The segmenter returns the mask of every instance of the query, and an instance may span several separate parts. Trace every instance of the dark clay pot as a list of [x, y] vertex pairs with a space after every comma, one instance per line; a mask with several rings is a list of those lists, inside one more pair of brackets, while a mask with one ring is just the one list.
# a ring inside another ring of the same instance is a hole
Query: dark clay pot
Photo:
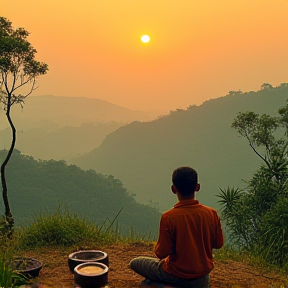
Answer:
[[84, 263], [95, 262], [102, 263], [109, 267], [109, 261], [107, 253], [104, 252], [99, 250], [82, 250], [75, 252], [71, 253], [68, 257], [68, 265], [71, 272], [74, 272], [74, 268], [78, 265]]
[[15, 258], [14, 257], [12, 266], [14, 271], [22, 274], [29, 278], [34, 278], [38, 277], [39, 274], [41, 269], [42, 269], [42, 262], [36, 259], [28, 257], [29, 258], [23, 257], [18, 257], [20, 258]]

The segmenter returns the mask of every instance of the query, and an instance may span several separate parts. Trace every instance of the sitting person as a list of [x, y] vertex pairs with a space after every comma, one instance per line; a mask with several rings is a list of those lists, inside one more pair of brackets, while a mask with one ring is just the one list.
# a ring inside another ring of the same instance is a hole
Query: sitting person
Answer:
[[134, 271], [147, 279], [162, 283], [169, 283], [181, 287], [205, 288], [210, 287], [209, 274], [213, 268], [213, 260], [212, 249], [220, 249], [223, 245], [223, 234], [219, 217], [214, 209], [201, 204], [195, 198], [195, 194], [200, 188], [197, 172], [193, 169], [189, 167], [180, 167], [173, 172], [172, 177], [172, 192], [177, 195], [179, 202], [170, 210], [164, 213], [161, 218], [159, 232], [159, 237], [154, 249], [154, 252], [157, 258], [141, 256], [133, 259], [130, 263], [130, 268]]

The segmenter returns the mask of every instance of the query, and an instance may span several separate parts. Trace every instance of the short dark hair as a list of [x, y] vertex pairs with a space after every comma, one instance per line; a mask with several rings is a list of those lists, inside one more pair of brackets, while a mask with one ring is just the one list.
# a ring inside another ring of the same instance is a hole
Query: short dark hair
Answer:
[[192, 168], [187, 166], [182, 166], [184, 167], [180, 167], [173, 171], [172, 178], [172, 182], [173, 184], [177, 189], [180, 194], [184, 196], [189, 196], [193, 194], [196, 188], [196, 186], [198, 182], [198, 175], [196, 171]]

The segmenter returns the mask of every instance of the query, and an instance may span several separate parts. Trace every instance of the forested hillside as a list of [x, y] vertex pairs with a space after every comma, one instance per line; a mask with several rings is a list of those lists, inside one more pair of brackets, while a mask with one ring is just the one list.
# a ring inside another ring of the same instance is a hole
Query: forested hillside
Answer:
[[172, 171], [179, 166], [189, 165], [198, 170], [201, 189], [197, 195], [198, 199], [206, 204], [218, 208], [217, 199], [214, 195], [219, 193], [219, 187], [236, 186], [246, 187], [242, 179], [247, 180], [259, 165], [260, 161], [243, 138], [239, 138], [237, 132], [231, 128], [232, 121], [236, 117], [238, 112], [253, 111], [257, 113], [275, 115], [280, 107], [284, 106], [288, 97], [288, 84], [284, 83], [276, 87], [266, 84], [262, 85], [260, 90], [243, 93], [239, 91], [231, 91], [224, 97], [204, 102], [201, 106], [191, 106], [186, 110], [179, 110], [173, 111], [168, 115], [156, 120], [147, 123], [135, 122], [120, 128], [106, 137], [100, 147], [81, 157], [74, 159], [73, 163], [86, 169], [91, 168], [105, 174], [111, 174], [120, 179], [128, 189], [136, 193], [136, 199], [143, 203], [152, 202], [162, 210], [169, 209], [176, 200], [174, 195], [170, 193], [171, 177]]
[[[155, 236], [157, 234], [160, 214], [156, 209], [140, 204], [136, 203], [134, 199], [123, 186], [121, 181], [115, 178], [111, 175], [103, 175], [92, 170], [84, 171], [74, 165], [68, 165], [63, 161], [37, 161], [30, 156], [22, 155], [19, 150], [15, 150], [7, 168], [7, 174], [8, 194], [11, 204], [11, 209], [16, 219], [16, 225], [28, 223], [35, 214], [50, 212], [55, 211], [60, 204], [61, 209], [67, 209], [80, 215], [85, 215], [99, 225], [102, 225], [105, 221], [109, 226], [109, 220], [111, 223], [120, 210], [123, 208], [116, 222], [122, 232], [128, 232], [131, 228], [135, 233], [139, 231], [143, 235], [150, 233]], [[5, 150], [0, 151], [0, 160], [3, 161]], [[2, 211], [4, 211], [2, 197], [0, 206]]]

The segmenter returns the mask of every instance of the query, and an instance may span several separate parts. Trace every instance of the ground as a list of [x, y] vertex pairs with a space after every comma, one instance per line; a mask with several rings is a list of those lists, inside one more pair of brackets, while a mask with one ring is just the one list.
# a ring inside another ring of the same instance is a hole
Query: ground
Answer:
[[[258, 269], [248, 264], [229, 260], [224, 262], [215, 261], [215, 267], [211, 274], [211, 280], [212, 288], [244, 288], [248, 287], [255, 288], [288, 288], [288, 282], [286, 278], [275, 272], [269, 272], [259, 268]], [[128, 264], [131, 259], [140, 255], [153, 256], [152, 247], [140, 243], [136, 244], [117, 245], [106, 247], [98, 247], [93, 249], [104, 251], [108, 254], [109, 262], [108, 285], [104, 288], [130, 288], [145, 287], [141, 283], [144, 279], [129, 269]], [[43, 263], [43, 267], [39, 275], [35, 280], [33, 287], [46, 288], [76, 288], [73, 275], [68, 268], [68, 255], [73, 252], [68, 249], [61, 248], [47, 249], [28, 251], [23, 256], [35, 257]], [[151, 287], [159, 287], [157, 286], [148, 286]]]

